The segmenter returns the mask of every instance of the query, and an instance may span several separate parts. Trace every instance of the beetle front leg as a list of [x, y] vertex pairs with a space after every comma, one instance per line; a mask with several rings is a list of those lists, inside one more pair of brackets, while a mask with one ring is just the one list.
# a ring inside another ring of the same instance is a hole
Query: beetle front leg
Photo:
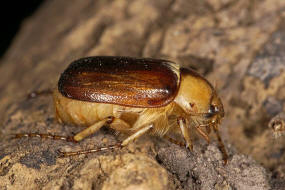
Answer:
[[209, 145], [210, 141], [209, 136], [200, 128], [204, 125], [199, 125], [194, 127], [196, 128], [196, 129], [199, 133], [207, 142]]
[[183, 136], [186, 142], [186, 148], [189, 148], [191, 152], [192, 150], [193, 152], [193, 147], [191, 137], [189, 131], [189, 130], [186, 125], [186, 121], [183, 117], [179, 117], [177, 120], [179, 126], [181, 130]]
[[219, 143], [219, 147], [221, 151], [223, 156], [224, 164], [226, 165], [228, 161], [228, 155], [224, 144], [222, 140], [219, 132], [218, 127], [216, 124], [214, 127], [213, 127], [217, 137]]

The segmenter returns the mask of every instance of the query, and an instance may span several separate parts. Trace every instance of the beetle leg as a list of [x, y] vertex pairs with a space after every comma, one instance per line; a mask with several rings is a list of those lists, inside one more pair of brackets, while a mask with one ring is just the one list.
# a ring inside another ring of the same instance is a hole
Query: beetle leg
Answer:
[[110, 125], [109, 123], [110, 128], [114, 129], [116, 131], [126, 133], [130, 132], [130, 130], [131, 126], [123, 120], [118, 118], [114, 118], [114, 119]]
[[149, 124], [151, 125], [146, 125], [146, 126], [141, 128], [133, 134], [124, 140], [121, 144], [121, 146], [125, 146], [130, 142], [138, 138], [147, 132], [152, 128], [153, 128], [153, 124]]
[[166, 135], [162, 137], [172, 143], [182, 147], [185, 147], [186, 145], [184, 142], [180, 141], [177, 140], [173, 138]]
[[213, 127], [217, 137], [219, 143], [219, 147], [221, 151], [223, 156], [224, 163], [226, 166], [228, 159], [228, 155], [223, 142], [219, 133], [218, 126], [215, 126]]
[[78, 133], [73, 137], [76, 142], [80, 141], [86, 137], [92, 134], [93, 134], [106, 124], [111, 125], [115, 118], [111, 116], [112, 117], [108, 117], [102, 120], [97, 122], [94, 124], [83, 130]]
[[210, 141], [209, 137], [200, 127], [202, 126], [200, 125], [194, 127], [196, 128], [196, 129], [199, 133], [207, 142], [209, 145]]
[[85, 154], [98, 152], [103, 151], [115, 149], [122, 148], [121, 143], [118, 143], [116, 144], [104, 147], [97, 148], [93, 149], [78, 151], [72, 152], [63, 152], [59, 150], [58, 149], [59, 157], [77, 156], [75, 155]]
[[73, 139], [73, 136], [65, 136], [55, 135], [49, 134], [33, 133], [21, 133], [19, 134], [15, 134], [13, 138], [20, 138], [29, 137], [29, 138], [33, 137], [37, 137], [45, 139], [59, 140], [63, 140], [69, 142], [78, 142]]
[[190, 135], [189, 130], [186, 126], [186, 122], [184, 118], [180, 117], [177, 120], [179, 126], [183, 136], [186, 142], [186, 148], [188, 148], [192, 151], [193, 151], [193, 147], [192, 142]]
[[92, 125], [81, 131], [74, 136], [63, 136], [48, 134], [35, 133], [31, 133], [15, 134], [14, 138], [33, 137], [37, 137], [47, 139], [60, 140], [64, 140], [68, 142], [76, 142], [80, 141], [86, 137], [96, 132], [97, 131], [106, 124], [109, 125], [111, 125], [114, 120], [117, 120], [113, 117], [108, 117]]
[[207, 125], [206, 128], [207, 133], [210, 134], [211, 133], [211, 129], [210, 125]]
[[[64, 157], [77, 155], [84, 154], [92, 153], [102, 151], [113, 149], [120, 148], [127, 145], [130, 142], [141, 136], [150, 130], [153, 126], [154, 125], [147, 125], [147, 126], [140, 129], [136, 132], [130, 136], [121, 143], [118, 143], [114, 145], [112, 145], [105, 147], [98, 148], [86, 150], [81, 151], [69, 152], [65, 152], [59, 151], [60, 157]], [[122, 122], [122, 120], [118, 119], [117, 122]], [[117, 119], [115, 117], [115, 119], [113, 121]]]

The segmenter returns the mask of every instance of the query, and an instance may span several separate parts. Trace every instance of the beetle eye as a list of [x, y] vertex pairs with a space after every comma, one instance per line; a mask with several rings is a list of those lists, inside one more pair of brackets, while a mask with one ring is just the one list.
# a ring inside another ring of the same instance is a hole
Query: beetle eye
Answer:
[[216, 109], [216, 106], [212, 105], [210, 105], [210, 107], [208, 111], [210, 113], [215, 113]]
[[210, 107], [208, 111], [208, 114], [205, 116], [208, 117], [208, 118], [213, 116], [215, 113], [219, 112], [219, 110], [217, 106], [211, 105], [210, 106]]
[[214, 107], [215, 112], [214, 110], [215, 113], [219, 112], [219, 110], [218, 106], [214, 106]]

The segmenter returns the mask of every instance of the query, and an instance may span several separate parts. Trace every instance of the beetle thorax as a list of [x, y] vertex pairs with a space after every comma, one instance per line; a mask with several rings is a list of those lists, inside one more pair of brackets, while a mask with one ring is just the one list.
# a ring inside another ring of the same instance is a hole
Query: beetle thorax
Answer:
[[213, 89], [211, 85], [203, 78], [197, 74], [193, 74], [189, 71], [188, 70], [184, 71], [182, 69], [181, 74], [181, 81], [179, 90], [177, 95], [174, 101], [188, 114], [190, 114], [207, 113], [209, 108], [209, 106], [213, 93]]

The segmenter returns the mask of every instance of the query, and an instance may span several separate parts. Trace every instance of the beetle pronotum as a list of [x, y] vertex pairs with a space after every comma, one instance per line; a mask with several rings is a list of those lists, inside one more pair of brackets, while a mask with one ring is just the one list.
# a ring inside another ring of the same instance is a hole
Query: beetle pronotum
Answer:
[[[72, 62], [68, 67], [61, 75], [58, 83], [58, 87], [53, 93], [56, 118], [60, 122], [87, 127], [73, 137], [65, 137], [53, 135], [37, 134], [18, 134], [17, 137], [30, 136], [38, 136], [44, 138], [51, 138], [77, 142], [94, 133], [100, 129], [104, 125], [123, 133], [128, 134], [128, 137], [120, 144], [108, 147], [83, 151], [73, 152], [62, 152], [63, 156], [75, 155], [124, 146], [146, 133], [159, 136], [175, 142], [178, 144], [185, 144], [188, 149], [192, 150], [191, 130], [194, 128], [209, 143], [209, 134], [212, 127], [216, 134], [226, 163], [227, 155], [219, 133], [218, 127], [224, 115], [224, 111], [222, 103], [215, 90], [209, 82], [203, 77], [191, 69], [181, 68], [176, 63], [165, 60], [145, 58], [117, 57], [105, 56], [83, 58]], [[185, 141], [181, 143], [170, 138], [172, 133], [177, 133], [181, 134]], [[206, 132], [202, 129], [206, 127]]]

